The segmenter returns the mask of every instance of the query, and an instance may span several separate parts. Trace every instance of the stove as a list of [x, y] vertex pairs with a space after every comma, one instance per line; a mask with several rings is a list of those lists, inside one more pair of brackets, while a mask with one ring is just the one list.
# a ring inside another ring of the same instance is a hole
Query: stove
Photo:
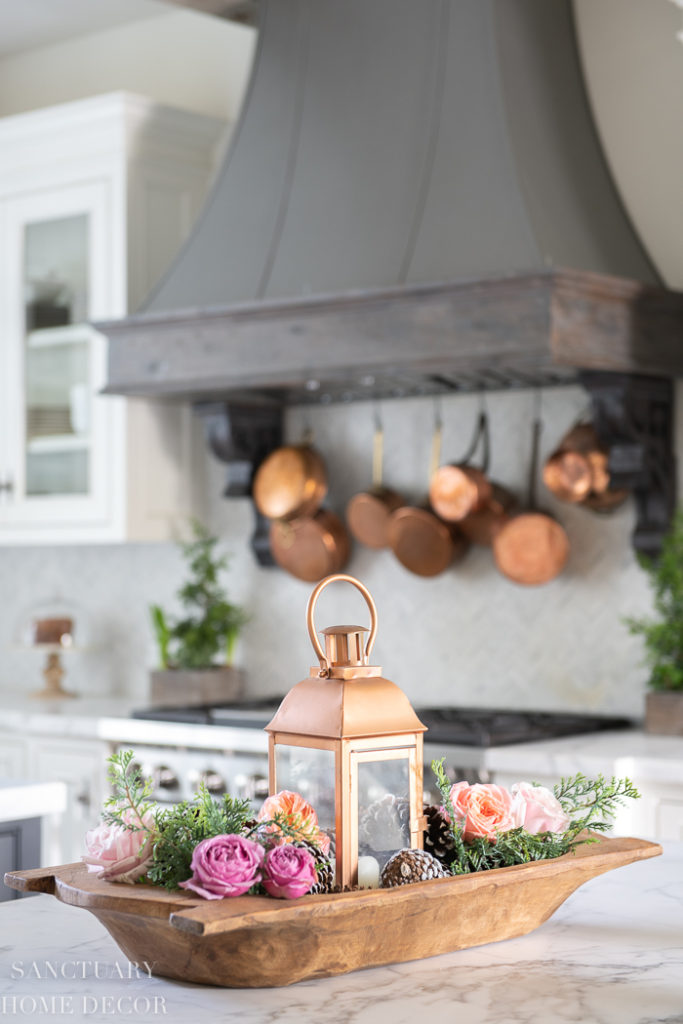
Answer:
[[[624, 728], [633, 724], [624, 717], [607, 717], [574, 713], [442, 707], [438, 708], [416, 708], [417, 715], [428, 728], [425, 739], [432, 743], [476, 747], [498, 746], [595, 732], [606, 729]], [[267, 697], [239, 703], [147, 708], [134, 711], [131, 717], [140, 719], [252, 729], [263, 729], [281, 704], [282, 697]]]
[[[147, 708], [132, 712], [132, 718], [169, 725], [168, 738], [135, 746], [135, 753], [144, 775], [154, 779], [154, 799], [171, 803], [190, 798], [201, 780], [216, 795], [227, 793], [252, 800], [256, 807], [268, 793], [266, 744], [259, 753], [254, 750], [254, 730], [263, 730], [281, 703], [282, 697], [272, 696], [238, 703]], [[439, 798], [432, 786], [431, 760], [444, 756], [451, 781], [486, 782], [485, 755], [487, 748], [630, 727], [634, 724], [626, 718], [555, 712], [440, 707], [442, 708], [415, 708], [419, 718], [429, 728], [425, 735], [425, 800], [432, 803]], [[229, 740], [220, 729], [182, 729], [182, 725], [225, 727], [230, 729]], [[199, 732], [203, 737], [201, 748], [196, 737]]]

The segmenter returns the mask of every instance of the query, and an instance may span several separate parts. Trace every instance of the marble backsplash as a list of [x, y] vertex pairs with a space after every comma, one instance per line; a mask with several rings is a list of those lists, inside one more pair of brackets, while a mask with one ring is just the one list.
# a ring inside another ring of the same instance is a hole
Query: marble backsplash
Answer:
[[[542, 501], [566, 525], [572, 551], [564, 575], [544, 588], [515, 587], [497, 573], [488, 549], [472, 549], [461, 563], [429, 581], [408, 574], [389, 553], [355, 547], [347, 570], [368, 584], [378, 605], [380, 624], [374, 659], [414, 702], [595, 711], [641, 716], [646, 676], [640, 642], [628, 635], [622, 617], [650, 609], [650, 591], [629, 544], [635, 514], [631, 501], [607, 518], [553, 500], [540, 486]], [[183, 577], [183, 562], [173, 544], [0, 548], [0, 693], [29, 692], [39, 684], [40, 654], [16, 648], [16, 627], [23, 610], [60, 593], [86, 610], [88, 649], [65, 658], [69, 686], [83, 694], [147, 699], [149, 670], [156, 658], [148, 611], [151, 601], [176, 609], [174, 594]], [[220, 498], [225, 468], [212, 460], [208, 476], [212, 494], [209, 526], [220, 535], [233, 558], [227, 582], [231, 597], [244, 605], [251, 617], [240, 642], [237, 660], [247, 671], [250, 694], [281, 694], [306, 674], [314, 659], [306, 632], [305, 609], [311, 587], [280, 572], [257, 567], [248, 548], [253, 516], [248, 500]], [[327, 461], [331, 484], [328, 505], [341, 512], [350, 496], [370, 483], [374, 407], [370, 402], [289, 412], [288, 435], [296, 441], [308, 422]], [[386, 482], [417, 501], [426, 493], [435, 402], [425, 398], [383, 402]], [[523, 391], [488, 396], [492, 433], [491, 476], [523, 494], [526, 487], [534, 393]], [[577, 387], [544, 391], [542, 453], [544, 458], [586, 405], [586, 394]], [[478, 396], [458, 396], [442, 400], [444, 460], [456, 460], [466, 447], [479, 406]], [[318, 605], [319, 628], [335, 622], [368, 621], [361, 597], [351, 588], [337, 586], [323, 593]]]

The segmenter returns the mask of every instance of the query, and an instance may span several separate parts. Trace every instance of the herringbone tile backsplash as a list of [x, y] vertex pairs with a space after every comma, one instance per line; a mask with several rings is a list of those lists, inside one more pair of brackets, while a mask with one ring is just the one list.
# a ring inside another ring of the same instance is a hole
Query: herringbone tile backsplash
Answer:
[[[410, 575], [387, 553], [355, 548], [347, 570], [367, 583], [375, 598], [381, 623], [374, 658], [417, 704], [453, 704], [617, 712], [636, 717], [642, 714], [645, 675], [640, 643], [628, 635], [621, 618], [650, 609], [649, 589], [629, 544], [635, 516], [632, 502], [605, 518], [553, 501], [540, 485], [540, 500], [564, 523], [571, 541], [571, 556], [563, 576], [547, 586], [522, 589], [497, 574], [489, 550], [473, 549], [460, 564], [430, 581]], [[40, 656], [15, 649], [14, 629], [21, 610], [60, 591], [89, 611], [91, 650], [69, 659], [69, 685], [85, 694], [147, 697], [147, 670], [156, 660], [147, 607], [153, 601], [174, 608], [174, 593], [184, 575], [181, 559], [172, 544], [0, 549], [0, 691], [35, 689]], [[248, 549], [253, 517], [248, 500], [222, 500], [224, 469], [214, 461], [209, 474], [213, 494], [210, 526], [220, 534], [233, 557], [228, 590], [252, 615], [238, 649], [253, 694], [281, 694], [306, 674], [314, 659], [306, 633], [305, 610], [311, 587], [276, 571], [257, 568]], [[326, 458], [331, 481], [328, 505], [340, 513], [353, 493], [370, 485], [374, 407], [371, 403], [312, 409], [309, 418], [316, 444]], [[425, 498], [435, 406], [431, 399], [404, 399], [383, 403], [386, 482], [417, 502]], [[526, 486], [534, 396], [532, 392], [494, 393], [487, 400], [492, 429], [491, 476], [523, 494]], [[587, 405], [581, 389], [568, 387], [543, 393], [543, 458]], [[477, 395], [443, 399], [443, 461], [457, 460], [465, 450], [480, 403]], [[319, 628], [335, 622], [367, 621], [362, 599], [351, 587], [331, 587], [319, 600]], [[289, 413], [289, 438], [299, 439], [308, 419], [300, 408]]]

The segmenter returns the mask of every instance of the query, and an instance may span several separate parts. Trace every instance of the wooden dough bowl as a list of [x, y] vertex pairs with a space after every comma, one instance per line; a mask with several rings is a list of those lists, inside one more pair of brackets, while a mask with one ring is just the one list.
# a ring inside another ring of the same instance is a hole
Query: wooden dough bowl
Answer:
[[303, 980], [337, 975], [357, 969], [423, 958], [523, 935], [542, 925], [578, 886], [595, 876], [631, 862], [661, 854], [659, 845], [635, 838], [614, 838], [580, 846], [574, 852], [556, 859], [413, 884], [393, 889], [366, 890], [281, 901], [269, 897], [249, 896], [208, 902], [186, 892], [168, 893], [158, 887], [109, 883], [89, 874], [82, 863], [5, 874], [5, 884], [19, 890], [52, 894], [64, 903], [89, 910], [102, 922], [127, 957], [133, 962], [150, 964], [153, 974], [190, 982], [237, 988], [282, 986]]

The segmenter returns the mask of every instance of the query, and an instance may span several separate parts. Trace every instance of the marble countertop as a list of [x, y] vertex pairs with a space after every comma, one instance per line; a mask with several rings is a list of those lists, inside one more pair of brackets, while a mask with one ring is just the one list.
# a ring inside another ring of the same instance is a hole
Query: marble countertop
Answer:
[[369, 970], [277, 989], [235, 990], [188, 985], [148, 975], [144, 967], [133, 968], [94, 916], [44, 895], [0, 905], [0, 1013], [10, 1017], [44, 1016], [56, 1020], [104, 1021], [125, 1017], [139, 1021], [187, 1021], [201, 1018], [246, 1024], [412, 1024], [417, 1020], [497, 1024], [650, 1024], [683, 1020], [683, 844], [665, 844], [664, 856], [626, 866], [589, 881], [569, 898], [543, 926], [525, 937], [411, 963]]
[[66, 808], [67, 798], [67, 786], [62, 782], [27, 782], [0, 778], [0, 822], [26, 819], [63, 812]]
[[522, 777], [536, 779], [546, 776], [556, 779], [581, 771], [589, 777], [594, 777], [598, 774], [626, 776], [637, 781], [683, 785], [683, 737], [653, 735], [635, 729], [609, 731], [531, 743], [489, 748], [484, 754], [483, 765], [488, 771], [512, 773]]

